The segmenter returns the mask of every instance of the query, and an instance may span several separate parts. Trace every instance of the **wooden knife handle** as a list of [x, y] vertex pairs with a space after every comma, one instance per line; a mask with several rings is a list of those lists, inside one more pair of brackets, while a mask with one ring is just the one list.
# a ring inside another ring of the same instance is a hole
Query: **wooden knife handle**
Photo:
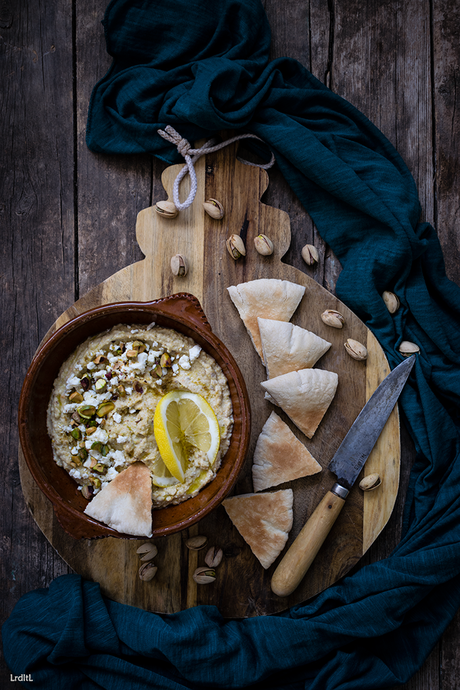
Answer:
[[290, 595], [298, 586], [312, 563], [338, 516], [346, 500], [329, 490], [306, 523], [292, 544], [273, 574], [271, 582], [271, 589], [277, 595], [282, 597]]

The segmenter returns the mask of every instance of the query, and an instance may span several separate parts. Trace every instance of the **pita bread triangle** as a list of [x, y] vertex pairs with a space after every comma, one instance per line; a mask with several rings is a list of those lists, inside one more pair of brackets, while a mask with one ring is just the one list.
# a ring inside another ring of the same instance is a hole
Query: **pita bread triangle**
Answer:
[[296, 309], [305, 292], [305, 287], [288, 281], [277, 279], [259, 279], [228, 287], [228, 292], [246, 327], [256, 350], [263, 360], [263, 355], [258, 323], [258, 317], [288, 322]]
[[276, 413], [272, 412], [264, 426], [258, 438], [254, 454], [252, 472], [254, 491], [257, 492], [298, 478], [315, 474], [321, 471], [321, 466]]
[[315, 334], [291, 323], [262, 318], [258, 318], [258, 322], [262, 346], [264, 362], [267, 370], [267, 377], [272, 378], [293, 371], [313, 367], [320, 358], [331, 347], [331, 343], [321, 338]]
[[304, 369], [285, 374], [261, 383], [262, 387], [269, 393], [270, 399], [284, 411], [296, 425], [308, 438], [312, 438], [317, 428], [334, 397], [338, 383], [337, 373], [319, 369]]
[[293, 493], [291, 489], [287, 489], [266, 493], [255, 493], [236, 496], [224, 500], [223, 505], [232, 522], [241, 535], [265, 569], [269, 567], [277, 557], [284, 547], [293, 523]]
[[152, 537], [152, 487], [149, 468], [142, 462], [135, 462], [120, 473], [98, 493], [94, 497], [85, 509], [84, 513], [100, 521], [121, 533], [139, 536]]

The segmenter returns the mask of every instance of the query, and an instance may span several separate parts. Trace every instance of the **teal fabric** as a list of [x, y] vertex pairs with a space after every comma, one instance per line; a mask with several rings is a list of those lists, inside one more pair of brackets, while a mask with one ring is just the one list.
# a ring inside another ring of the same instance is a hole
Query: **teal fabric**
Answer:
[[[21, 599], [3, 629], [5, 657], [13, 674], [31, 673], [35, 688], [263, 688], [323, 690], [389, 688], [407, 681], [428, 655], [460, 605], [460, 461], [459, 456], [460, 326], [460, 291], [445, 275], [442, 253], [433, 227], [419, 222], [420, 208], [415, 184], [404, 162], [384, 136], [354, 107], [327, 89], [296, 61], [286, 58], [269, 62], [270, 29], [259, 0], [177, 0], [165, 3], [153, 0], [113, 0], [104, 19], [108, 50], [114, 59], [111, 69], [93, 90], [88, 120], [87, 143], [92, 151], [110, 153], [150, 153], [170, 163], [179, 160], [173, 147], [158, 136], [157, 129], [170, 124], [191, 141], [228, 128], [258, 134], [274, 152], [280, 169], [343, 266], [336, 293], [374, 331], [393, 367], [402, 360], [397, 348], [403, 338], [421, 347], [413, 373], [401, 397], [401, 410], [418, 452], [406, 504], [404, 537], [389, 558], [358, 570], [304, 605], [296, 606], [284, 615], [233, 621], [223, 620], [215, 607], [199, 607], [166, 618], [104, 600], [97, 586], [74, 575], [56, 579], [47, 590], [32, 592]], [[384, 289], [396, 292], [402, 307], [391, 316], [380, 297]]]

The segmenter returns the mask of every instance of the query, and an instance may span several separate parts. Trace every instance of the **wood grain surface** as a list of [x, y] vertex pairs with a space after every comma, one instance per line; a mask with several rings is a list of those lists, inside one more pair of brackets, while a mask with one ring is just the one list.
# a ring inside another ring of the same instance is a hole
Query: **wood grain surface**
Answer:
[[[44, 0], [39, 4], [20, 0], [4, 0], [0, 5], [0, 39], [2, 55], [2, 132], [0, 194], [1, 331], [3, 388], [0, 404], [3, 445], [1, 494], [2, 538], [2, 622], [22, 595], [71, 570], [38, 529], [25, 503], [19, 481], [16, 414], [19, 392], [28, 363], [41, 339], [62, 312], [107, 277], [143, 257], [135, 239], [136, 214], [162, 195], [160, 176], [164, 166], [148, 156], [95, 156], [88, 151], [83, 138], [90, 91], [109, 66], [101, 22], [107, 0]], [[460, 203], [458, 140], [460, 128], [458, 100], [460, 18], [458, 0], [328, 0], [264, 0], [272, 31], [272, 57], [291, 56], [301, 61], [314, 75], [363, 111], [390, 139], [405, 159], [418, 184], [424, 219], [435, 224], [444, 250], [449, 277], [460, 284], [458, 224]], [[333, 292], [341, 267], [278, 172], [273, 170], [264, 202], [289, 212], [293, 239], [285, 259]], [[460, 683], [460, 618], [458, 614], [416, 676], [402, 687], [406, 690], [456, 690]], [[400, 538], [404, 496], [414, 452], [404, 429], [401, 488], [390, 522], [356, 567], [386, 557]], [[319, 247], [320, 263], [312, 269], [304, 266], [299, 251], [307, 241]], [[3, 660], [0, 677], [2, 686], [10, 684], [9, 670]]]
[[[266, 379], [264, 367], [229, 296], [226, 287], [259, 278], [278, 278], [305, 286], [305, 294], [291, 321], [329, 340], [333, 345], [315, 366], [339, 373], [338, 391], [312, 440], [307, 439], [285, 418], [323, 468], [323, 473], [280, 486], [294, 490], [294, 524], [288, 540], [288, 547], [336, 478], [326, 469], [334, 453], [365, 402], [390, 370], [379, 344], [361, 321], [344, 305], [307, 275], [281, 261], [290, 243], [290, 226], [288, 214], [259, 202], [270, 182], [267, 172], [237, 161], [238, 144], [233, 144], [216, 153], [204, 156], [196, 163], [197, 191], [193, 204], [174, 219], [161, 218], [153, 206], [141, 211], [137, 219], [137, 240], [146, 258], [122, 269], [86, 294], [58, 318], [46, 337], [71, 318], [95, 306], [126, 300], [147, 301], [180, 292], [193, 293], [200, 301], [215, 333], [220, 337], [237, 360], [250, 395], [252, 427], [249, 454], [233, 492], [237, 494], [252, 492], [252, 458], [257, 438], [274, 405], [265, 400], [260, 382]], [[222, 506], [195, 526], [179, 535], [157, 539], [159, 572], [152, 583], [141, 582], [136, 574], [140, 564], [135, 550], [142, 543], [111, 538], [75, 542], [53, 517], [51, 504], [40, 497], [20, 451], [21, 482], [26, 501], [38, 525], [65, 561], [78, 573], [101, 584], [103, 593], [118, 601], [161, 613], [170, 613], [199, 604], [215, 604], [223, 615], [232, 618], [274, 613], [305, 600], [326, 588], [349, 570], [367, 550], [388, 521], [398, 494], [400, 466], [399, 418], [396, 408], [385, 426], [376, 449], [369, 458], [369, 466], [383, 477], [378, 499], [355, 488], [351, 492], [343, 512], [320, 551], [306, 578], [291, 596], [274, 596], [269, 583], [277, 562], [266, 572], [229, 520]], [[198, 564], [203, 566], [205, 551], [199, 555], [184, 548], [185, 539], [200, 532], [209, 538], [208, 545], [223, 548], [224, 558], [213, 586], [197, 586], [191, 577]], [[246, 244], [247, 256], [235, 262], [226, 251], [226, 238], [238, 232]], [[343, 344], [350, 337], [366, 344], [370, 353], [366, 361], [356, 361], [346, 353]], [[162, 175], [163, 197], [171, 200], [174, 181], [182, 166], [169, 166]], [[263, 231], [272, 239], [275, 249], [270, 257], [261, 256], [255, 249], [254, 238]], [[320, 316], [325, 309], [338, 309], [346, 320], [342, 330], [325, 325]], [[211, 219], [204, 211], [203, 202], [211, 197], [220, 200], [226, 213], [222, 220]], [[178, 252], [187, 258], [188, 272], [183, 278], [172, 275], [169, 259]], [[189, 193], [189, 179], [181, 185], [182, 199]]]

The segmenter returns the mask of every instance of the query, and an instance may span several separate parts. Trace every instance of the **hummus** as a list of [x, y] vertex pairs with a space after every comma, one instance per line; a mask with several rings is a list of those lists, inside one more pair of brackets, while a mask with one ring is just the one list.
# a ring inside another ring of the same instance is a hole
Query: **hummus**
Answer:
[[[216, 361], [191, 339], [171, 329], [140, 325], [119, 325], [82, 343], [62, 366], [54, 385], [47, 413], [47, 424], [56, 463], [67, 471], [76, 481], [87, 498], [99, 491], [133, 462], [142, 461], [151, 470], [153, 507], [157, 508], [179, 503], [196, 495], [201, 488], [213, 479], [228, 448], [233, 424], [231, 397], [226, 378]], [[170, 475], [160, 457], [153, 430], [153, 419], [156, 406], [162, 397], [171, 390], [183, 390], [199, 394], [207, 400], [218, 420], [220, 432], [220, 446], [215, 462], [210, 466], [205, 454], [197, 449], [190, 450], [183, 484]], [[160, 482], [157, 476], [162, 467]]]

